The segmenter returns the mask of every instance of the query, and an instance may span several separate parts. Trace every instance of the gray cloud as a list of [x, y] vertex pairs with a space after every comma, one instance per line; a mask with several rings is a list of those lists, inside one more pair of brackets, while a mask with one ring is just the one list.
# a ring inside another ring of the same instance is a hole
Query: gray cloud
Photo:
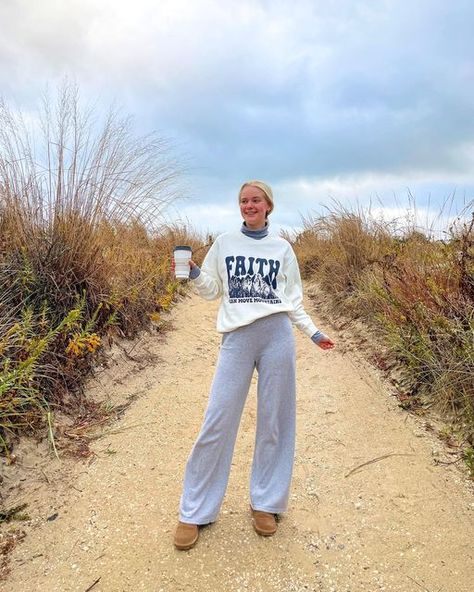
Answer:
[[244, 0], [230, 2], [178, 0], [138, 0], [131, 5], [123, 0], [57, 2], [44, 0], [36, 9], [26, 0], [1, 3], [0, 82], [6, 95], [30, 105], [44, 86], [68, 74], [77, 80], [85, 95], [105, 101], [115, 99], [137, 117], [137, 126], [144, 131], [156, 128], [175, 138], [188, 155], [198, 188], [211, 201], [221, 199], [220, 186], [225, 185], [228, 196], [241, 179], [256, 176], [296, 186], [301, 178], [324, 185], [326, 179], [345, 179], [341, 187], [365, 177], [398, 179], [397, 188], [410, 180], [425, 191], [434, 175], [436, 188], [471, 188], [474, 138], [474, 68], [471, 24], [474, 19], [474, 6], [470, 1], [418, 0], [406, 4], [395, 0], [350, 2], [304, 1], [295, 2]]

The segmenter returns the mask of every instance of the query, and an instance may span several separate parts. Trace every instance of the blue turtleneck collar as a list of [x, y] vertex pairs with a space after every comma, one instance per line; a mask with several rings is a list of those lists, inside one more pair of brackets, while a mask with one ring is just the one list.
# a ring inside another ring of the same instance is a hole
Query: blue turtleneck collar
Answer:
[[267, 220], [264, 227], [260, 229], [256, 230], [249, 229], [244, 222], [241, 227], [241, 232], [247, 236], [251, 238], [259, 240], [266, 237], [268, 234], [268, 226], [269, 224]]

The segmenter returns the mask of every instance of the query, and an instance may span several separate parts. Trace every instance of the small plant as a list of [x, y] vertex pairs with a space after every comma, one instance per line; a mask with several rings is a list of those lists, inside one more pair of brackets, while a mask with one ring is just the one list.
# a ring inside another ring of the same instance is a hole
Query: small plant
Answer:
[[23, 504], [13, 507], [7, 510], [0, 510], [0, 523], [5, 522], [9, 522], [14, 520], [19, 521], [25, 521], [30, 519], [30, 516], [24, 512], [28, 504], [24, 503]]
[[468, 469], [470, 476], [471, 479], [474, 479], [474, 448], [471, 446], [469, 446], [463, 449], [463, 459]]

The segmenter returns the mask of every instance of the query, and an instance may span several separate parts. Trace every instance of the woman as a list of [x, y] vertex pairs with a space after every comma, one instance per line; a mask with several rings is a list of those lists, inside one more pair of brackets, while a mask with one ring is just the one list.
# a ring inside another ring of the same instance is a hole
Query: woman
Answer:
[[244, 221], [240, 231], [227, 233], [218, 237], [207, 254], [201, 269], [191, 260], [190, 277], [201, 296], [209, 300], [222, 298], [217, 321], [217, 330], [223, 334], [221, 349], [203, 425], [187, 463], [180, 507], [180, 518], [173, 542], [177, 549], [189, 550], [198, 540], [200, 526], [214, 522], [217, 517], [227, 485], [235, 441], [254, 368], [258, 373], [257, 428], [250, 487], [250, 496], [253, 527], [261, 536], [272, 536], [277, 530], [275, 515], [284, 512], [287, 507], [294, 456], [295, 430], [295, 348], [291, 322], [305, 333], [322, 349], [332, 349], [334, 342], [318, 330], [303, 308], [301, 281], [296, 257], [289, 243], [282, 238], [268, 235], [268, 217], [274, 207], [271, 187], [260, 181], [248, 181], [242, 185], [239, 194], [240, 211]]

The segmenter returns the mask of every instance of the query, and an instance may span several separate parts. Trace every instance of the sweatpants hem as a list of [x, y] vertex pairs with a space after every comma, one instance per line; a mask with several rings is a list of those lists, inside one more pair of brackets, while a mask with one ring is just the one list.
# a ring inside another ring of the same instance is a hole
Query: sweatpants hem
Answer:
[[256, 511], [260, 511], [270, 513], [277, 514], [281, 514], [286, 512], [288, 508], [282, 509], [271, 508], [260, 506], [261, 505], [255, 506], [251, 504], [251, 508]]
[[209, 519], [203, 520], [196, 520], [185, 518], [184, 519], [181, 515], [178, 520], [183, 523], [201, 526], [204, 526], [212, 523], [216, 521], [216, 518]]

